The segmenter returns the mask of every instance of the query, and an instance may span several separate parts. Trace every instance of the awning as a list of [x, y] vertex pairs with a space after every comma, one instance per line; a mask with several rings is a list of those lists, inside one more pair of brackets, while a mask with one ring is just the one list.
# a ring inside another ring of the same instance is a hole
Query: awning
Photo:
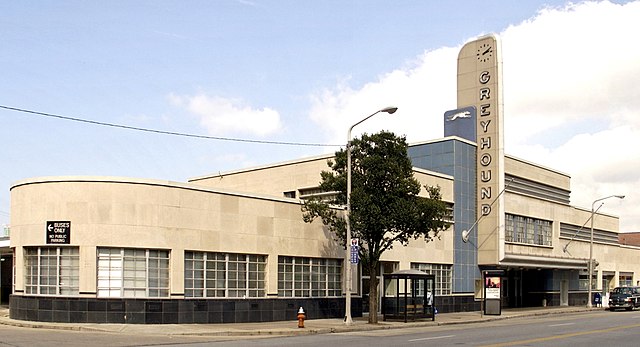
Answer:
[[498, 265], [504, 267], [542, 268], [549, 269], [568, 269], [579, 270], [588, 269], [589, 259], [571, 258], [564, 258], [546, 257], [526, 255], [507, 254], [504, 259], [500, 261]]

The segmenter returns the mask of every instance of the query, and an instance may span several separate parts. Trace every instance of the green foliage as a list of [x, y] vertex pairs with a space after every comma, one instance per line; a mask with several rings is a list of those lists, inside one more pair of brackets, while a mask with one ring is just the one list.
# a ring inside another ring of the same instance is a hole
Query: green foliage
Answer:
[[[361, 239], [361, 250], [370, 253], [361, 255], [377, 262], [382, 253], [393, 248], [394, 244], [406, 245], [410, 240], [425, 237], [426, 241], [430, 241], [449, 226], [445, 219], [447, 212], [446, 204], [442, 202], [439, 188], [426, 186], [427, 197], [419, 196], [421, 185], [413, 176], [412, 165], [407, 153], [407, 144], [404, 137], [398, 137], [390, 132], [384, 131], [373, 135], [364, 134], [361, 139], [354, 139], [351, 143], [352, 173], [351, 210], [351, 225], [352, 237]], [[310, 222], [317, 218], [321, 218], [323, 222], [335, 234], [337, 239], [344, 244], [346, 230], [343, 212], [334, 207], [346, 206], [346, 179], [347, 156], [346, 150], [341, 150], [335, 153], [335, 158], [327, 162], [332, 171], [322, 171], [321, 176], [320, 189], [324, 192], [337, 192], [331, 201], [311, 200], [303, 204], [304, 220]]]
[[[446, 204], [442, 201], [439, 187], [424, 186], [428, 197], [420, 196], [421, 186], [418, 180], [413, 177], [412, 165], [407, 153], [408, 146], [404, 137], [398, 137], [392, 133], [384, 131], [373, 135], [364, 134], [361, 139], [355, 139], [350, 143], [352, 164], [351, 205], [350, 223], [352, 237], [360, 240], [360, 257], [368, 273], [376, 273], [381, 255], [397, 244], [406, 246], [411, 239], [418, 239], [422, 237], [428, 242], [448, 228]], [[321, 171], [320, 189], [324, 192], [336, 193], [330, 201], [324, 201], [319, 199], [306, 201], [302, 208], [304, 221], [311, 222], [318, 217], [333, 232], [337, 240], [346, 245], [346, 228], [345, 215], [347, 179], [347, 150], [339, 150], [328, 164], [332, 171]], [[373, 276], [370, 282], [370, 323], [377, 323], [377, 281]]]

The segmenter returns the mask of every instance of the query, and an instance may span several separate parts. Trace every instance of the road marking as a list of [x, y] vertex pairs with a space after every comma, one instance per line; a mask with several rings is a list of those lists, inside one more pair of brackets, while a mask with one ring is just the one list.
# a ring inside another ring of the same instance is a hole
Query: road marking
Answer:
[[562, 334], [539, 338], [525, 340], [513, 341], [489, 345], [485, 345], [485, 347], [491, 346], [492, 347], [502, 347], [534, 343], [538, 342], [542, 342], [573, 337], [585, 335], [596, 334], [621, 330], [640, 327], [640, 324], [633, 324], [635, 325], [630, 325], [615, 327], [604, 329]]
[[414, 342], [419, 341], [432, 340], [448, 338], [455, 337], [455, 335], [448, 335], [444, 336], [439, 336], [433, 337], [423, 338], [408, 340], [408, 342]]
[[575, 325], [575, 323], [560, 323], [562, 324], [557, 324], [549, 325], [549, 327], [555, 327], [564, 326]]

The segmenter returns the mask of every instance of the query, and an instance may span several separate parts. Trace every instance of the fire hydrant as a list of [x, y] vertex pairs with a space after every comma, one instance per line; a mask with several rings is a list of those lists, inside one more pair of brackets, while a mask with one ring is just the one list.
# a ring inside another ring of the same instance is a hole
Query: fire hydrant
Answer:
[[300, 307], [297, 315], [298, 323], [298, 328], [304, 328], [305, 313], [302, 307]]

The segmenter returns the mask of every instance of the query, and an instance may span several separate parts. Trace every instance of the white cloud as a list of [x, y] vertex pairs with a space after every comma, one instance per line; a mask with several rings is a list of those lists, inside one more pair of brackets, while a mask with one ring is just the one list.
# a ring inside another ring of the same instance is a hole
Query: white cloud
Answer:
[[199, 117], [201, 123], [207, 130], [210, 134], [219, 136], [232, 134], [266, 136], [280, 131], [282, 127], [280, 116], [278, 112], [270, 108], [254, 109], [244, 104], [241, 100], [227, 99], [220, 97], [201, 94], [193, 96], [180, 96], [172, 94], [168, 96], [170, 101], [173, 105], [186, 109], [189, 112]]
[[[640, 181], [640, 69], [640, 46], [635, 43], [640, 32], [636, 24], [640, 14], [640, 2], [617, 4], [606, 2], [586, 2], [541, 11], [528, 21], [513, 25], [498, 34], [502, 41], [505, 133], [505, 152], [569, 174], [572, 178], [572, 204], [590, 209], [593, 200], [613, 194], [626, 194], [626, 199], [619, 201], [608, 201], [601, 211], [621, 216], [621, 231], [640, 231], [640, 194], [633, 194]], [[389, 119], [380, 115], [354, 129], [354, 135], [386, 129], [407, 135], [409, 142], [433, 139], [443, 136], [443, 112], [457, 107], [455, 99], [456, 61], [460, 46], [426, 52], [410, 66], [393, 71], [358, 89], [349, 88], [347, 80], [314, 95], [310, 117], [327, 133], [327, 142], [344, 143], [348, 127], [380, 108], [390, 105], [399, 106], [398, 112]]]
[[206, 160], [202, 160], [202, 164], [213, 163], [219, 167], [225, 167], [229, 166], [229, 163], [233, 163], [233, 168], [243, 168], [256, 166], [257, 164], [255, 160], [249, 157], [244, 153], [226, 153], [226, 154], [215, 156], [210, 161], [208, 157]]
[[640, 79], [640, 46], [633, 43], [640, 31], [634, 23], [640, 12], [640, 2], [618, 5], [607, 2], [590, 2], [559, 9], [544, 10], [536, 17], [519, 25], [510, 27], [500, 34], [503, 48], [504, 71], [505, 121], [520, 125], [507, 134], [515, 142], [530, 142], [548, 130], [576, 122], [597, 121], [640, 124], [640, 119], [629, 115], [623, 110], [637, 110], [640, 106], [640, 90], [635, 86]]
[[350, 88], [347, 81], [341, 81], [333, 90], [324, 90], [312, 96], [312, 108], [309, 116], [327, 135], [329, 143], [346, 143], [347, 131], [350, 126], [376, 111], [388, 106], [395, 106], [399, 108], [393, 115], [381, 114], [354, 128], [353, 137], [364, 132], [373, 133], [381, 129], [390, 130], [402, 135], [407, 135], [409, 141], [443, 137], [443, 119], [432, 115], [442, 115], [445, 110], [455, 108], [455, 81], [457, 48], [442, 48], [434, 51], [426, 52], [408, 67], [396, 70], [379, 77], [378, 81], [370, 83], [357, 90]]

